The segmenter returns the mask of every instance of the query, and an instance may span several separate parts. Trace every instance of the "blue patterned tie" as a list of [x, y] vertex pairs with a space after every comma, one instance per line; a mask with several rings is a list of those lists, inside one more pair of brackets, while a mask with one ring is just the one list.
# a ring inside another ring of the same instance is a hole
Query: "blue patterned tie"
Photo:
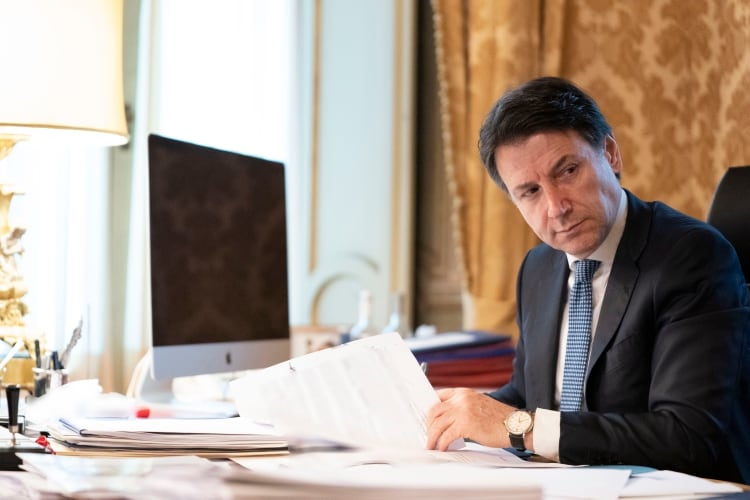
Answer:
[[592, 302], [592, 277], [601, 262], [593, 260], [576, 261], [574, 284], [570, 292], [569, 303], [568, 336], [567, 340], [560, 407], [560, 411], [580, 411], [583, 395], [583, 384], [586, 370], [591, 334]]

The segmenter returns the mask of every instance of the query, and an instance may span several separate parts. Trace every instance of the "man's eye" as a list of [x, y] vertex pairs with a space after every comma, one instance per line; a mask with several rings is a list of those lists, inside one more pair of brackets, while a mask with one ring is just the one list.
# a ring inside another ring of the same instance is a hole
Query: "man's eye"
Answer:
[[577, 169], [578, 165], [576, 164], [571, 164], [566, 167], [563, 171], [563, 175], [566, 176], [572, 175]]
[[529, 188], [524, 191], [521, 195], [522, 198], [528, 198], [534, 195], [539, 191], [539, 187], [532, 187], [534, 188]]

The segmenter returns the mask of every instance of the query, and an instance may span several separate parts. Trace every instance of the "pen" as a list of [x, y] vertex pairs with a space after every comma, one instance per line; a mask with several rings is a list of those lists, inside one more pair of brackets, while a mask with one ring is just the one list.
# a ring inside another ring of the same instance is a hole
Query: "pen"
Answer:
[[74, 330], [70, 340], [65, 348], [62, 352], [59, 357], [60, 369], [65, 368], [68, 363], [68, 359], [73, 348], [77, 343], [81, 337], [82, 327], [82, 318]]
[[42, 364], [42, 361], [40, 351], [40, 343], [39, 339], [35, 339], [34, 341], [35, 355], [35, 363], [37, 368], [41, 368]]
[[52, 351], [52, 368], [55, 370], [59, 370], [61, 369], [61, 365], [59, 360], [58, 353], [57, 351]]

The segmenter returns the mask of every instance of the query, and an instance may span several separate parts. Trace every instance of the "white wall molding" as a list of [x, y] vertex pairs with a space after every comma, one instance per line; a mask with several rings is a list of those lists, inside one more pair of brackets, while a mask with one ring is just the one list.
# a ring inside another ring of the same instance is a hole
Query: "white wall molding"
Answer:
[[301, 86], [309, 85], [311, 90], [302, 104], [297, 142], [300, 146], [298, 208], [296, 214], [303, 227], [295, 238], [303, 248], [296, 250], [292, 265], [293, 281], [303, 284], [301, 292], [293, 297], [292, 323], [348, 325], [356, 321], [358, 292], [362, 288], [369, 288], [373, 295], [373, 314], [376, 327], [384, 326], [387, 321], [390, 293], [403, 292], [409, 305], [412, 300], [413, 281], [414, 187], [414, 100], [416, 25], [416, 4], [412, 1], [390, 0], [316, 0], [300, 10]]

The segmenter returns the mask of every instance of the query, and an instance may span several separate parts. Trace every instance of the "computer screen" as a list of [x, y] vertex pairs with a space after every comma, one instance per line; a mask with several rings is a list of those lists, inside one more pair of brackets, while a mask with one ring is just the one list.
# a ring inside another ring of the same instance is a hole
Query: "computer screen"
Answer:
[[288, 298], [285, 181], [284, 167], [281, 163], [150, 134], [149, 139], [149, 194], [152, 339], [152, 375], [157, 380], [185, 376], [229, 372], [265, 367], [290, 358]]

